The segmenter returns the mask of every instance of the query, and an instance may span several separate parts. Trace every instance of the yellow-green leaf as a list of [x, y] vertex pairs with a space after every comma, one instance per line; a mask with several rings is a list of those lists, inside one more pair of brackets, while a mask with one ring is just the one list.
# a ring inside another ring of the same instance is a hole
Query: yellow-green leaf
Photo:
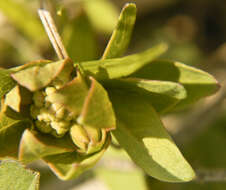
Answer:
[[167, 44], [160, 44], [141, 53], [136, 54], [120, 58], [110, 59], [106, 59], [94, 61], [84, 62], [79, 63], [82, 67], [87, 75], [89, 75], [93, 76], [98, 80], [112, 79], [116, 78], [125, 77], [132, 74], [133, 73], [158, 57], [163, 53], [165, 52], [167, 48]]
[[114, 30], [110, 40], [106, 48], [103, 56], [102, 59], [116, 58], [122, 56], [126, 50], [129, 44], [132, 33], [134, 26], [136, 18], [136, 5], [133, 3], [129, 3], [125, 5], [121, 13], [116, 27]]
[[154, 61], [142, 68], [132, 75], [134, 77], [149, 79], [154, 80], [159, 80], [177, 82], [183, 85], [187, 92], [187, 98], [181, 101], [176, 107], [177, 108], [182, 108], [189, 104], [191, 104], [204, 97], [211, 95], [216, 92], [219, 88], [219, 85], [215, 78], [206, 72], [178, 62], [168, 61]]
[[157, 112], [162, 113], [166, 111], [174, 106], [180, 101], [185, 98], [186, 98], [186, 91], [183, 86], [179, 84], [174, 82], [162, 81], [154, 80], [150, 80], [135, 78], [128, 78], [124, 79], [117, 79], [104, 81], [104, 85], [109, 91], [116, 89], [123, 91], [129, 94], [132, 93], [138, 94], [144, 97], [149, 102], [150, 102]]
[[18, 71], [12, 74], [11, 73], [12, 78], [16, 81], [22, 86], [30, 90], [31, 91], [35, 91], [40, 89], [44, 87], [50, 83], [63, 69], [67, 64], [70, 64], [70, 60], [60, 60], [62, 61], [47, 63], [49, 62], [45, 62], [37, 64], [35, 63], [36, 64], [30, 63], [32, 64], [27, 64], [27, 66], [21, 67], [22, 68]]
[[78, 122], [83, 125], [85, 125], [96, 128], [100, 128], [113, 129], [116, 127], [116, 121], [113, 109], [107, 93], [106, 91], [94, 78], [90, 77], [91, 81], [91, 86], [86, 98], [81, 115], [79, 117]]
[[189, 181], [193, 179], [195, 175], [191, 167], [184, 158], [175, 144], [164, 128], [162, 123], [159, 117], [156, 112], [152, 107], [143, 97], [130, 95], [126, 95], [122, 93], [115, 91], [111, 96], [116, 114], [117, 120], [117, 129], [113, 133], [120, 144], [124, 148], [135, 163], [139, 166], [149, 175], [163, 181], [172, 182], [184, 182]]

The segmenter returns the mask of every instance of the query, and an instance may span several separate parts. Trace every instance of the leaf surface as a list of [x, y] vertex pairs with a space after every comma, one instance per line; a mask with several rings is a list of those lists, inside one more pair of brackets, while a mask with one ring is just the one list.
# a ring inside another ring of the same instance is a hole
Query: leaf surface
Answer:
[[31, 91], [36, 91], [48, 85], [63, 69], [67, 64], [71, 64], [69, 60], [61, 60], [57, 62], [50, 62], [52, 63], [44, 62], [42, 64], [42, 62], [35, 64], [37, 63], [26, 64], [28, 65], [20, 68], [22, 69], [12, 74], [11, 75], [15, 81], [16, 81], [22, 86], [26, 88]]
[[185, 106], [193, 103], [202, 98], [210, 95], [214, 93], [219, 89], [219, 85], [215, 78], [209, 74], [203, 71], [184, 64], [178, 62], [166, 61], [154, 61], [142, 68], [132, 75], [133, 77], [144, 78], [144, 79], [157, 80], [177, 82], [183, 85], [187, 92], [187, 98], [183, 100], [177, 105], [176, 104], [176, 108], [181, 108], [185, 107]]
[[149, 175], [163, 181], [172, 182], [184, 182], [189, 181], [193, 179], [195, 175], [191, 167], [184, 158], [175, 144], [164, 128], [162, 123], [159, 117], [155, 111], [150, 104], [141, 97], [115, 92], [117, 93], [111, 93], [111, 95], [117, 119], [117, 129], [113, 133], [120, 144], [124, 148], [135, 163], [139, 166]]
[[103, 56], [102, 59], [106, 59], [119, 57], [123, 55], [127, 48], [129, 44], [132, 33], [134, 26], [136, 18], [136, 5], [133, 3], [129, 3], [125, 5], [121, 13], [116, 27], [114, 30], [110, 40], [106, 48]]
[[165, 52], [167, 48], [166, 44], [160, 44], [141, 53], [136, 54], [120, 58], [108, 59], [99, 60], [95, 61], [83, 62], [79, 63], [82, 67], [87, 75], [91, 75], [92, 76], [98, 80], [113, 79], [123, 77], [130, 75], [155, 59]]
[[32, 171], [28, 169], [25, 169], [23, 165], [22, 165], [18, 162], [11, 160], [4, 160], [0, 165], [0, 189], [3, 190], [38, 190], [39, 188], [39, 182], [40, 174], [37, 172]]
[[162, 113], [166, 111], [174, 106], [180, 101], [186, 98], [186, 91], [183, 86], [177, 83], [165, 81], [151, 80], [142, 79], [136, 78], [129, 78], [131, 77], [124, 79], [119, 79], [109, 80], [104, 82], [104, 86], [110, 91], [116, 89], [126, 92], [129, 94], [137, 94], [143, 96], [147, 101], [151, 103], [154, 108], [157, 112]]
[[97, 82], [94, 78], [90, 77], [91, 81], [92, 81], [90, 89], [85, 101], [84, 104], [82, 112], [78, 120], [79, 123], [83, 125], [92, 126], [90, 127], [98, 128], [115, 129], [116, 125], [116, 121], [113, 109], [110, 100], [106, 91], [102, 86], [102, 85]]

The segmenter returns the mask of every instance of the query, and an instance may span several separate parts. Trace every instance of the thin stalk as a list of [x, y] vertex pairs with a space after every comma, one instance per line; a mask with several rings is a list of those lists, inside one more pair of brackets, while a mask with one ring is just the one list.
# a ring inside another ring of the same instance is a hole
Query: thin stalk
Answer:
[[62, 42], [62, 40], [58, 32], [54, 21], [51, 15], [48, 11], [43, 8], [38, 10], [38, 13], [42, 22], [46, 32], [50, 40], [52, 45], [54, 48], [59, 59], [65, 59], [69, 57], [65, 48]]

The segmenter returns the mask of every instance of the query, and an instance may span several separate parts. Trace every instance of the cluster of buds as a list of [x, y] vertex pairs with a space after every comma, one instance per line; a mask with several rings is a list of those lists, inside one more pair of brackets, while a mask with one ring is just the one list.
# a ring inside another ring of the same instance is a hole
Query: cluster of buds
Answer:
[[[115, 118], [112, 106], [107, 94], [104, 89], [94, 78], [83, 76], [79, 68], [74, 66], [70, 59], [66, 59], [57, 62], [41, 61], [27, 64], [20, 67], [14, 68], [10, 71], [10, 76], [14, 86], [6, 95], [2, 97], [1, 120], [6, 117], [8, 123], [13, 115], [13, 120], [22, 122], [20, 128], [25, 130], [21, 132], [22, 137], [15, 146], [16, 155], [6, 155], [13, 156], [26, 164], [37, 159], [42, 159], [45, 161], [54, 154], [54, 159], [66, 154], [70, 154], [73, 159], [72, 163], [77, 165], [91, 157], [91, 162], [85, 166], [82, 166], [82, 171], [87, 168], [91, 167], [100, 157], [99, 155], [103, 153], [109, 145], [110, 139], [109, 131], [115, 128]], [[48, 160], [50, 167], [54, 168], [56, 163]], [[98, 120], [96, 117], [99, 113], [103, 118]], [[59, 175], [63, 179], [72, 178], [63, 176]], [[54, 142], [56, 142], [54, 149], [51, 145]], [[98, 103], [100, 97], [102, 102]]]

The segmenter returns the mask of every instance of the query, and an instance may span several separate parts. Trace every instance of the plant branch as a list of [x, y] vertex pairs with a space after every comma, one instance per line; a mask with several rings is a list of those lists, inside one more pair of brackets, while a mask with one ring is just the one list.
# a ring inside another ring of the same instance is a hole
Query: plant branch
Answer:
[[[58, 32], [55, 24], [53, 19], [51, 15], [48, 11], [43, 8], [38, 10], [39, 15], [44, 27], [51, 42], [59, 58], [60, 59], [64, 59], [69, 57], [64, 46], [62, 42], [62, 40]], [[40, 6], [43, 7], [43, 6], [44, 5]]]

